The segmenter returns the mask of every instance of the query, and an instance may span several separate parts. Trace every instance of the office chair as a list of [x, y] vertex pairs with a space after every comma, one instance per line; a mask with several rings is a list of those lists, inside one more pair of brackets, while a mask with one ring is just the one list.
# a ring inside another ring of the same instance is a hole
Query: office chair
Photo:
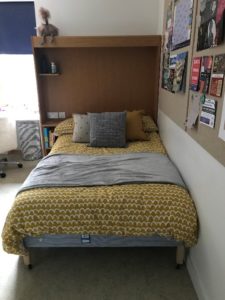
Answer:
[[16, 161], [10, 161], [5, 157], [6, 158], [2, 158], [0, 161], [0, 176], [1, 178], [5, 178], [6, 177], [5, 168], [8, 165], [16, 165], [19, 167], [17, 168], [22, 168], [23, 166], [24, 165], [20, 162]]

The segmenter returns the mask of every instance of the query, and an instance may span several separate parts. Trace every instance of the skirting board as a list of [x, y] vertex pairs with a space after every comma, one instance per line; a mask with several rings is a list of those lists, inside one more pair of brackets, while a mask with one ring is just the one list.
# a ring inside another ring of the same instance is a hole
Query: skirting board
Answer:
[[195, 266], [191, 257], [191, 252], [188, 256], [186, 264], [190, 277], [196, 292], [199, 300], [211, 300], [206, 293], [205, 289], [204, 288], [201, 278], [197, 269]]

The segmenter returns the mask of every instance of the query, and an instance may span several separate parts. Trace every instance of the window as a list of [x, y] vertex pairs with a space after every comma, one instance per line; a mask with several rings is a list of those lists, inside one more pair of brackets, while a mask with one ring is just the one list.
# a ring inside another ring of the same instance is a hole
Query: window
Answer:
[[34, 2], [0, 2], [0, 54], [31, 54], [32, 52], [30, 37], [35, 34], [35, 19]]
[[20, 119], [39, 119], [35, 76], [31, 42], [31, 36], [36, 34], [35, 29], [35, 21], [34, 2], [0, 2], [0, 113], [5, 114], [15, 120]]

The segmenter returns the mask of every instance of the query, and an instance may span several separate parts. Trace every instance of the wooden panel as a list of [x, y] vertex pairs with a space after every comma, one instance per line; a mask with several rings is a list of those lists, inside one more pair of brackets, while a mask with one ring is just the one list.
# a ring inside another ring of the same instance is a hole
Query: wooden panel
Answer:
[[[41, 41], [40, 37], [33, 37], [32, 40], [35, 63], [41, 121], [42, 127], [51, 127], [58, 122], [54, 120], [50, 123], [47, 117], [47, 112], [66, 112], [66, 117], [70, 117], [74, 113], [117, 111], [143, 109], [152, 116], [157, 123], [158, 105], [159, 75], [161, 40], [161, 36], [129, 36], [127, 37], [57, 37], [52, 45], [49, 41], [43, 46], [39, 45]], [[40, 68], [43, 55], [47, 58], [49, 62], [54, 61], [59, 69], [59, 74], [55, 75], [48, 74], [46, 75], [40, 74]], [[42, 152], [46, 153], [44, 147]]]
[[160, 50], [155, 47], [129, 47], [127, 48], [67, 48], [63, 49], [59, 48], [49, 49], [42, 49], [39, 53], [39, 57], [44, 54], [51, 60], [56, 62], [59, 66], [61, 75], [56, 77], [54, 76], [42, 76], [38, 75], [38, 82], [40, 98], [40, 109], [46, 113], [42, 115], [42, 121], [46, 120], [47, 112], [61, 111], [66, 113], [66, 117], [70, 116], [72, 112], [83, 113], [88, 111], [93, 112], [130, 110], [142, 108], [152, 115], [155, 120], [157, 120], [159, 64]]

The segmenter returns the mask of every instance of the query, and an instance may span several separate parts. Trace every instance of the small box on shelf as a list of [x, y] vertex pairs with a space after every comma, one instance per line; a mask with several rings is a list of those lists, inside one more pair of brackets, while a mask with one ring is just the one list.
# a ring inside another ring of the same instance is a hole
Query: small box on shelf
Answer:
[[39, 76], [58, 76], [60, 75], [59, 68], [58, 64], [54, 61], [52, 61], [50, 62], [46, 55], [42, 55], [39, 62]]

